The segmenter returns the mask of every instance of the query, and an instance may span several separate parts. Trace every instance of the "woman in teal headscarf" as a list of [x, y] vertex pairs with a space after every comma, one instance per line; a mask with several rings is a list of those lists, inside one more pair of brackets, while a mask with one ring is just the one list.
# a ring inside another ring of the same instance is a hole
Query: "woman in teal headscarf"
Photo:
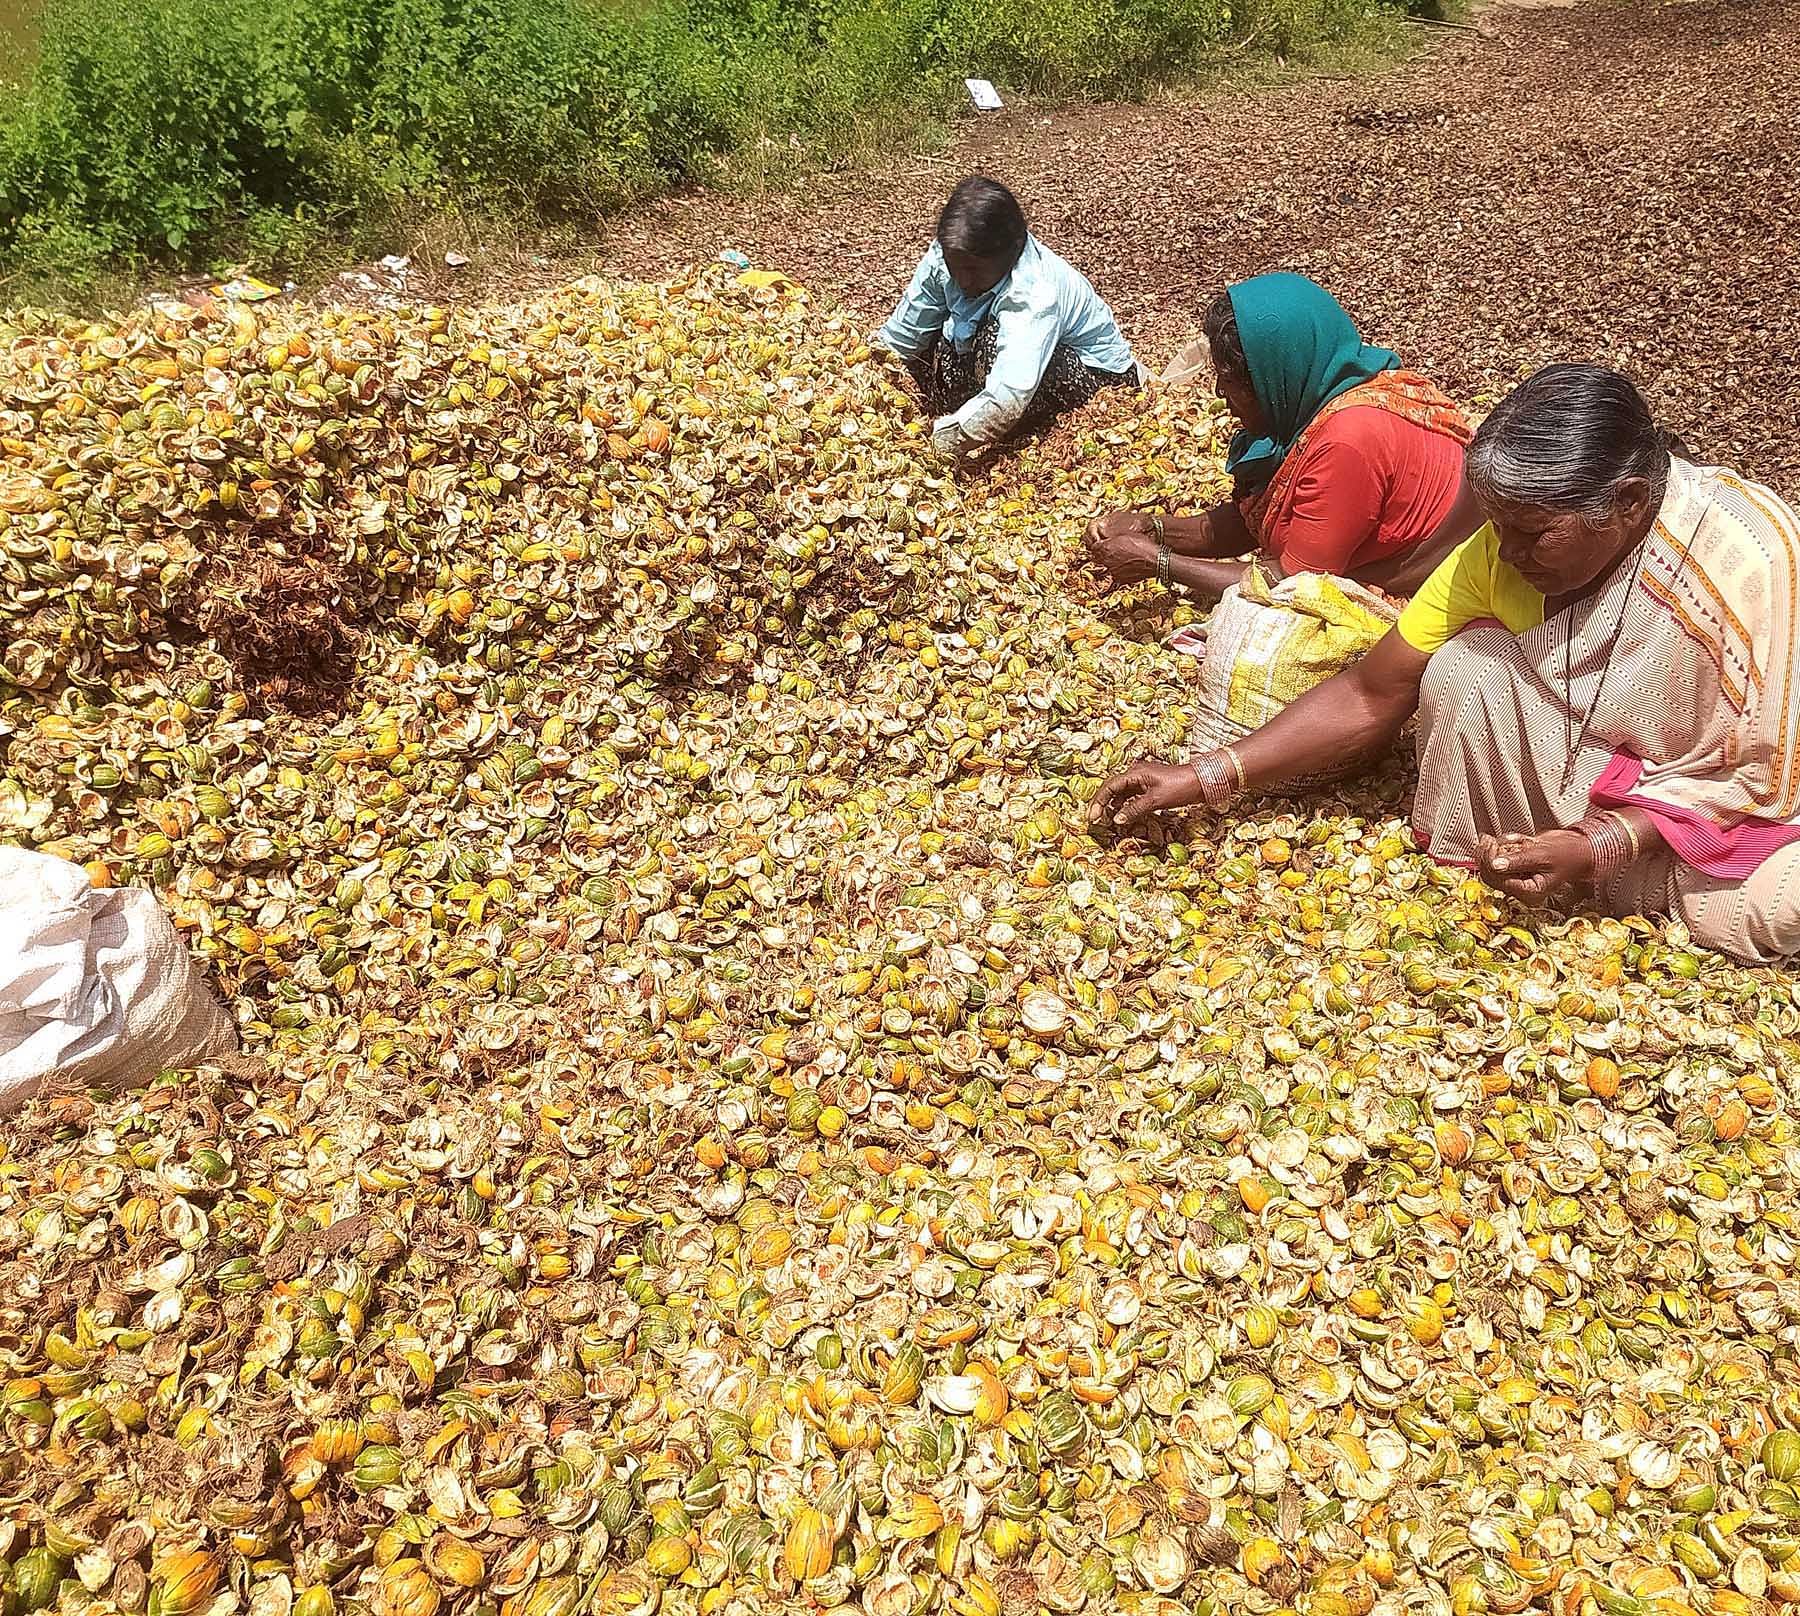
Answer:
[[1470, 426], [1456, 406], [1426, 378], [1401, 368], [1393, 352], [1365, 344], [1346, 313], [1324, 288], [1297, 274], [1267, 274], [1233, 286], [1208, 309], [1204, 322], [1221, 398], [1238, 422], [1225, 462], [1235, 481], [1232, 501], [1193, 517], [1122, 511], [1099, 518], [1087, 530], [1088, 553], [1120, 583], [1151, 579], [1220, 599], [1206, 624], [1181, 629], [1171, 647], [1198, 659], [1195, 742], [1224, 747], [1268, 722], [1288, 702], [1365, 654], [1384, 635], [1399, 611], [1393, 597], [1409, 595], [1480, 522], [1461, 476]]
[[1100, 516], [1087, 530], [1089, 552], [1120, 583], [1152, 578], [1214, 596], [1243, 579], [1246, 557], [1254, 556], [1269, 577], [1324, 573], [1405, 595], [1476, 522], [1462, 492], [1462, 462], [1471, 427], [1456, 406], [1423, 376], [1404, 370], [1393, 352], [1366, 345], [1344, 309], [1321, 286], [1298, 274], [1275, 272], [1234, 285], [1209, 307], [1204, 320], [1219, 395], [1238, 422], [1225, 462], [1235, 481], [1232, 501], [1194, 517], [1129, 511]]

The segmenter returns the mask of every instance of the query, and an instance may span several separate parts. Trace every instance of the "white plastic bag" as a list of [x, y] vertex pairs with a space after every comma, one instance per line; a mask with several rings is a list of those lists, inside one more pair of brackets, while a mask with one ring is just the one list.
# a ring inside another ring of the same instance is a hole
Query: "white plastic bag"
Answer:
[[238, 1050], [236, 1028], [207, 986], [155, 896], [139, 888], [95, 889], [81, 866], [17, 847], [0, 847], [0, 1116], [14, 1111], [54, 1078], [59, 1087], [123, 1089], [149, 1080], [165, 1068], [191, 1065]]
[[1156, 379], [1156, 385], [1165, 388], [1188, 388], [1205, 386], [1211, 383], [1214, 369], [1209, 346], [1204, 336], [1196, 336], [1177, 353], [1168, 366]]

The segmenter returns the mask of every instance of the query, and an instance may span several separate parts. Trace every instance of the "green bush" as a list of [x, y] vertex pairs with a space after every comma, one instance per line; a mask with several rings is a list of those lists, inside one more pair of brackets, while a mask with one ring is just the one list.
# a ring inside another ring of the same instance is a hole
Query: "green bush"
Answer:
[[723, 61], [699, 49], [670, 8], [634, 16], [567, 0], [50, 0], [33, 79], [0, 120], [0, 251], [35, 262], [189, 252], [270, 220], [339, 222], [401, 202], [487, 196], [550, 213], [599, 209], [685, 174], [700, 156], [725, 150], [731, 141], [732, 81]]
[[397, 210], [459, 206], [581, 219], [708, 170], [722, 157], [768, 151], [827, 161], [853, 154], [878, 124], [890, 133], [947, 106], [963, 73], [980, 73], [1010, 87], [1061, 93], [1121, 93], [1190, 65], [1223, 41], [1265, 28], [1287, 49], [1303, 34], [1333, 31], [1381, 0], [45, 0], [35, 69], [0, 105], [0, 257], [11, 266], [75, 274], [104, 262], [208, 259], [232, 251], [277, 264], [321, 230], [368, 232]]

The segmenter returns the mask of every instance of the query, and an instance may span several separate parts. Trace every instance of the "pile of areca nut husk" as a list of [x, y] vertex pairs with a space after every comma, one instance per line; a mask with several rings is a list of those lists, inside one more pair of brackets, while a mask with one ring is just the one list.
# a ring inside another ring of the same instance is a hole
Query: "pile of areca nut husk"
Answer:
[[1259, 1616], [1762, 1616], [1800, 1594], [1793, 980], [1692, 949], [1677, 926], [1529, 914], [1412, 849], [1404, 755], [1338, 793], [1174, 822], [1146, 841], [1095, 842], [1085, 811], [1102, 778], [1138, 755], [1182, 756], [1194, 687], [1162, 637], [1191, 614], [1149, 587], [1102, 599], [1077, 563], [1081, 522], [1106, 507], [1191, 508], [1221, 489], [1219, 417], [1192, 391], [1105, 406], [992, 475], [948, 476], [866, 331], [778, 277], [715, 269], [666, 287], [583, 281], [530, 303], [464, 307], [162, 306], [102, 324], [21, 312], [0, 324], [0, 834], [155, 894], [241, 1030], [244, 1055], [113, 1094], [49, 1091], [0, 1128], [0, 1611], [216, 1616], [807, 1612]]

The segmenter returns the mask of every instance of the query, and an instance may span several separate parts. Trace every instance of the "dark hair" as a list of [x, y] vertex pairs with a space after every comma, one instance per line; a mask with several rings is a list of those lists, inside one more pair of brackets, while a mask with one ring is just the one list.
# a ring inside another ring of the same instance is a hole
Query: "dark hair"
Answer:
[[940, 213], [936, 230], [937, 239], [943, 248], [959, 251], [986, 262], [1014, 264], [1026, 245], [1027, 225], [1023, 210], [1011, 191], [1000, 182], [978, 174], [958, 182]]
[[1250, 385], [1250, 373], [1229, 291], [1218, 295], [1204, 312], [1202, 326], [1216, 372], [1226, 373], [1246, 385]]
[[1563, 363], [1542, 368], [1507, 395], [1481, 425], [1467, 453], [1466, 480], [1478, 497], [1578, 514], [1591, 525], [1600, 525], [1614, 513], [1621, 484], [1643, 478], [1658, 502], [1666, 489], [1669, 454], [1688, 455], [1680, 441], [1659, 430], [1640, 391], [1622, 374], [1600, 365]]

